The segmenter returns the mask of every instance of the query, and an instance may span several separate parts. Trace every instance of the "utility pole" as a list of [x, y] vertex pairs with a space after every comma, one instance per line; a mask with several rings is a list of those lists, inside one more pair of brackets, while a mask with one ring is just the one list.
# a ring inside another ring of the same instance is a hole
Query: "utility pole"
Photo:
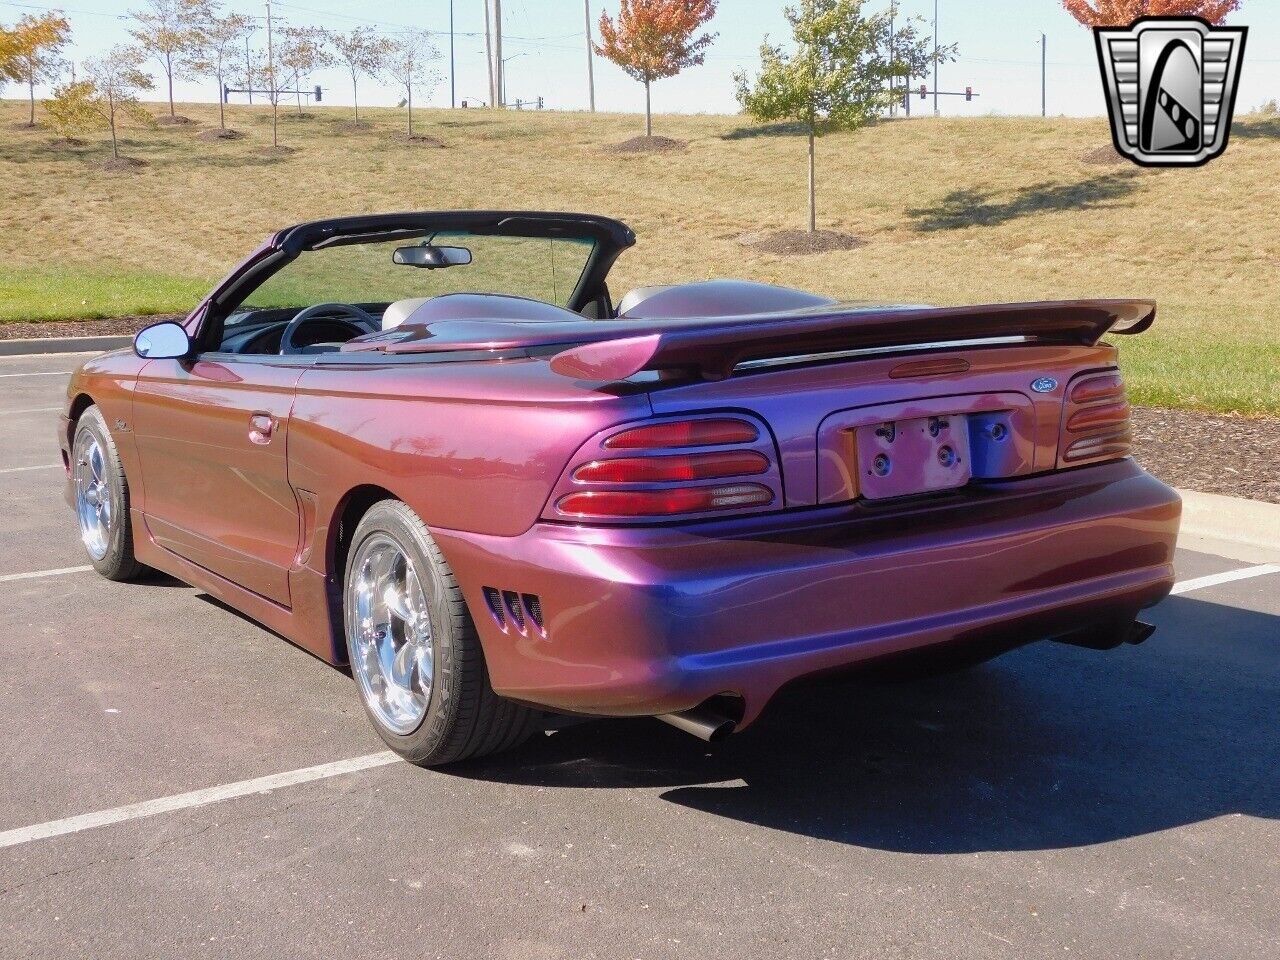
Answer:
[[449, 48], [450, 56], [450, 78], [451, 100], [451, 108], [456, 108], [456, 76], [454, 16], [454, 0], [449, 0], [449, 14], [450, 36]]
[[896, 65], [896, 0], [891, 0], [890, 7], [890, 79], [890, 117], [895, 116], [897, 108], [896, 101], [896, 78], [892, 72]]
[[590, 0], [584, 0], [587, 69], [589, 92], [589, 108], [591, 112], [595, 113], [595, 98], [593, 68], [593, 51], [592, 28], [590, 8]]
[[496, 106], [495, 77], [493, 58], [490, 13], [490, 0], [482, 0], [484, 8], [486, 53], [489, 91], [488, 89], [488, 103], [490, 107]]
[[938, 93], [938, 54], [939, 50], [938, 35], [938, 0], [934, 0], [934, 18], [933, 22], [934, 30], [934, 51], [933, 80], [934, 96], [933, 98], [934, 116], [940, 116]]
[[496, 71], [496, 94], [499, 99], [498, 106], [505, 106], [505, 95], [503, 71], [502, 42], [502, 15], [501, 0], [494, 0], [495, 59]]
[[1042, 57], [1042, 117], [1047, 117], [1047, 37], [1043, 32], [1041, 37]]
[[271, 0], [265, 0], [266, 14], [268, 57], [269, 93], [272, 109], [273, 137], [273, 146], [278, 148], [278, 97], [276, 93], [276, 75], [274, 69]]

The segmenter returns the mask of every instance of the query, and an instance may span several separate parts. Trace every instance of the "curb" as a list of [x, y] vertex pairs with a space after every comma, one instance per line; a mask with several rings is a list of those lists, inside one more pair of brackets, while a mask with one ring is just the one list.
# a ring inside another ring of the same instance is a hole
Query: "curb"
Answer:
[[48, 338], [20, 338], [0, 340], [0, 356], [8, 356], [92, 352], [101, 352], [130, 346], [133, 342], [133, 336], [82, 336], [80, 337]]
[[1178, 489], [1183, 502], [1181, 533], [1217, 541], [1224, 541], [1263, 550], [1280, 551], [1280, 504]]

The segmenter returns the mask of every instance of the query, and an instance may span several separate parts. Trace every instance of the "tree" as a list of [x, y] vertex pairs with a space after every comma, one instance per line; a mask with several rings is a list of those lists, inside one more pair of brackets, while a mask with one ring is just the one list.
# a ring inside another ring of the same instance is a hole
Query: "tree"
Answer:
[[[921, 74], [933, 60], [932, 40], [922, 34], [919, 17], [892, 28], [889, 10], [864, 15], [865, 0], [801, 0], [799, 7], [787, 7], [783, 12], [791, 27], [796, 50], [792, 55], [766, 41], [761, 48], [761, 70], [753, 86], [744, 72], [735, 73], [738, 101], [757, 122], [791, 121], [802, 125], [808, 135], [809, 208], [808, 231], [816, 231], [815, 138], [836, 130], [854, 131], [879, 117], [897, 95], [889, 81]], [[952, 46], [939, 49], [939, 60], [953, 59], [956, 49]]]
[[140, 68], [147, 58], [144, 52], [134, 47], [116, 46], [102, 57], [84, 61], [85, 79], [57, 88], [47, 110], [56, 128], [65, 135], [76, 131], [106, 127], [110, 130], [113, 158], [119, 159], [117, 126], [124, 115], [148, 125], [155, 121], [139, 102], [137, 93], [154, 88], [153, 80]]
[[224, 96], [224, 88], [238, 67], [239, 50], [241, 44], [255, 28], [252, 19], [241, 14], [231, 13], [225, 16], [211, 16], [208, 21], [200, 26], [194, 58], [194, 68], [203, 74], [215, 76], [218, 88], [219, 120], [221, 129], [226, 129]]
[[1229, 13], [1239, 9], [1240, 0], [1063, 0], [1063, 5], [1070, 14], [1087, 27], [1112, 26], [1127, 26], [1142, 16], [1196, 16], [1215, 24], [1221, 24]]
[[214, 18], [216, 9], [212, 0], [146, 0], [146, 10], [128, 12], [138, 26], [129, 31], [146, 55], [157, 61], [165, 73], [168, 89], [169, 117], [176, 118], [172, 85], [175, 79], [191, 79], [198, 68], [201, 29]]
[[60, 54], [70, 39], [70, 24], [60, 13], [52, 12], [38, 16], [28, 15], [21, 18], [12, 30], [4, 32], [8, 40], [0, 38], [0, 47], [8, 47], [7, 57], [0, 49], [0, 75], [27, 85], [29, 99], [29, 126], [35, 127], [35, 88], [37, 84], [56, 80], [66, 65]]
[[314, 72], [332, 66], [336, 61], [329, 49], [329, 36], [324, 30], [312, 27], [286, 27], [281, 32], [281, 38], [277, 51], [282, 76], [291, 77], [296, 94], [298, 115], [302, 115], [301, 88], [302, 79]]
[[654, 81], [676, 75], [683, 69], [703, 63], [706, 49], [717, 34], [694, 35], [716, 12], [717, 0], [621, 0], [616, 22], [603, 11], [599, 21], [601, 43], [595, 46], [596, 52], [621, 67], [625, 73], [645, 86], [645, 136], [652, 137], [651, 102], [651, 85]]
[[352, 78], [354, 115], [355, 121], [359, 122], [358, 107], [358, 81], [361, 76], [375, 76], [384, 69], [390, 51], [390, 41], [380, 36], [371, 27], [356, 27], [346, 34], [334, 32], [327, 35], [338, 58], [348, 70]]
[[408, 31], [390, 45], [384, 70], [388, 78], [404, 89], [406, 96], [407, 137], [413, 137], [412, 119], [413, 91], [415, 86], [433, 85], [441, 79], [441, 75], [432, 67], [432, 62], [438, 58], [439, 54], [428, 33], [421, 31]]

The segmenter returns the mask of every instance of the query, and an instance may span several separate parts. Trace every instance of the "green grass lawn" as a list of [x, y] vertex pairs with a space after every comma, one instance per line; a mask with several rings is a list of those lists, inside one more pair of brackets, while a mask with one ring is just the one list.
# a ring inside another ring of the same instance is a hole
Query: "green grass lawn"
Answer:
[[281, 137], [295, 152], [269, 155], [269, 115], [263, 108], [231, 108], [230, 124], [248, 135], [243, 140], [205, 142], [196, 133], [217, 123], [213, 105], [183, 107], [200, 126], [127, 130], [122, 152], [148, 164], [133, 171], [103, 170], [107, 149], [100, 137], [80, 145], [59, 142], [49, 130], [20, 131], [21, 103], [0, 102], [0, 321], [184, 312], [218, 278], [274, 229], [303, 219], [380, 210], [502, 207], [594, 211], [619, 217], [636, 228], [640, 240], [615, 267], [615, 294], [635, 285], [712, 277], [740, 277], [808, 288], [842, 298], [946, 304], [1085, 297], [1151, 297], [1160, 302], [1160, 318], [1149, 334], [1119, 341], [1133, 396], [1141, 403], [1280, 415], [1280, 231], [1280, 119], [1260, 116], [1238, 119], [1227, 154], [1198, 170], [1143, 170], [1127, 164], [1086, 163], [1085, 155], [1110, 142], [1105, 120], [1040, 118], [912, 119], [822, 139], [818, 152], [820, 226], [855, 234], [866, 242], [855, 249], [808, 256], [775, 256], [740, 243], [743, 235], [804, 224], [804, 139], [787, 129], [757, 129], [734, 117], [657, 117], [656, 132], [688, 142], [685, 150], [663, 154], [617, 154], [602, 148], [639, 133], [636, 116], [486, 111], [421, 111], [420, 130], [444, 141], [443, 149], [407, 143], [400, 135], [402, 112], [370, 109], [371, 127], [352, 129], [345, 110], [315, 108], [311, 117], [281, 119]]

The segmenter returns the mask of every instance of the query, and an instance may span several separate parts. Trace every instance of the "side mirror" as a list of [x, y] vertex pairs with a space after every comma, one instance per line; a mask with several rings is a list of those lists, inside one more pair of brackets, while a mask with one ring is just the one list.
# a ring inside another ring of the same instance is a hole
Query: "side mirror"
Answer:
[[134, 342], [134, 349], [138, 356], [145, 359], [178, 359], [188, 356], [191, 351], [191, 341], [186, 331], [180, 324], [170, 321], [165, 321], [145, 328], [136, 335]]
[[469, 264], [473, 261], [470, 249], [457, 246], [440, 246], [422, 245], [402, 247], [393, 251], [392, 258], [394, 264], [429, 269], [436, 269]]

